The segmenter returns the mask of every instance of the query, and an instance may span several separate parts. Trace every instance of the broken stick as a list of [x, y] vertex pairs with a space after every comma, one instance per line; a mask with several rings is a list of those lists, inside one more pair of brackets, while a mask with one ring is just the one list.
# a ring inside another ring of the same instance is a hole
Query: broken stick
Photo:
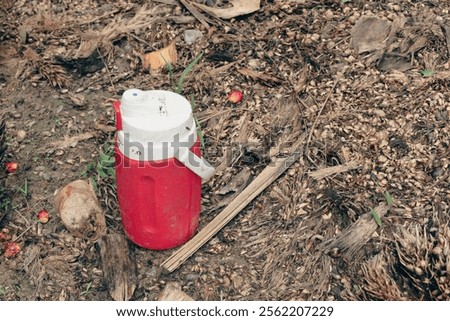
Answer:
[[197, 234], [190, 240], [163, 262], [161, 266], [164, 273], [170, 273], [175, 270], [220, 230], [255, 198], [270, 185], [295, 162], [297, 161], [302, 153], [298, 148], [304, 140], [307, 135], [302, 135], [296, 144], [292, 147], [290, 156], [283, 158], [279, 158], [269, 164], [239, 195], [230, 202], [228, 206]]

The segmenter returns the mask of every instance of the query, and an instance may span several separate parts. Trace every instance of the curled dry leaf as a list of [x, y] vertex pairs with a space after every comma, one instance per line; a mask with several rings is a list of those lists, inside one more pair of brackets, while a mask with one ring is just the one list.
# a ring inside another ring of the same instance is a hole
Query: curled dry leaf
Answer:
[[193, 2], [195, 3], [192, 3], [204, 11], [216, 17], [226, 19], [230, 19], [235, 17], [252, 13], [260, 9], [260, 0], [231, 0], [232, 7], [226, 8], [215, 8]]

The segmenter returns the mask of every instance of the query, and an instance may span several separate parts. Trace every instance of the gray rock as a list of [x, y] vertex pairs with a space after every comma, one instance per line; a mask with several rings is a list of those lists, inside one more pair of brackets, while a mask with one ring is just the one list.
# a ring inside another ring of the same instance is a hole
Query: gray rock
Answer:
[[198, 39], [202, 37], [202, 32], [198, 31], [200, 30], [192, 29], [188, 29], [184, 31], [184, 38], [187, 44], [191, 45], [192, 44]]

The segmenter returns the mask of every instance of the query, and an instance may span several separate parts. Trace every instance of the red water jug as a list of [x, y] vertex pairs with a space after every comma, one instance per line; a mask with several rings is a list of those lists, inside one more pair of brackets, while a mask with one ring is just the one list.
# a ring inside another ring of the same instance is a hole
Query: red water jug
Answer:
[[151, 91], [143, 91], [136, 89], [131, 89], [124, 92], [120, 101], [114, 103], [117, 130], [115, 152], [117, 193], [124, 230], [130, 240], [142, 247], [156, 250], [169, 249], [183, 244], [192, 237], [198, 226], [201, 198], [201, 187], [202, 179], [207, 180], [214, 174], [214, 168], [202, 158], [195, 123], [190, 104], [184, 97], [172, 92], [155, 90]]

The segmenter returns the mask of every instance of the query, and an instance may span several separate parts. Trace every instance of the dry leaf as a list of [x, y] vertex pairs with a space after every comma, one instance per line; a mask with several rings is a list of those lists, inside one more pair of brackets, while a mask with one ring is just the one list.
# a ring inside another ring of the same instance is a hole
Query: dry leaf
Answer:
[[215, 8], [200, 4], [194, 2], [193, 4], [208, 13], [219, 18], [230, 19], [235, 17], [252, 13], [260, 9], [260, 0], [229, 0], [233, 7], [225, 8]]
[[366, 52], [370, 52], [384, 49], [386, 45], [385, 41], [389, 33], [390, 23], [386, 21], [379, 18], [370, 16], [371, 17], [364, 16], [359, 19], [352, 30], [351, 48], [352, 47], [357, 50], [359, 54]]
[[177, 59], [177, 55], [175, 43], [173, 42], [168, 46], [160, 50], [149, 53], [143, 55], [143, 69], [157, 70], [165, 66], [170, 63], [172, 65], [176, 63]]
[[65, 149], [69, 147], [75, 147], [78, 142], [86, 140], [91, 138], [94, 137], [94, 134], [89, 132], [90, 133], [83, 133], [75, 136], [69, 137], [65, 136], [64, 139], [65, 140], [50, 143], [53, 147], [61, 149]]

